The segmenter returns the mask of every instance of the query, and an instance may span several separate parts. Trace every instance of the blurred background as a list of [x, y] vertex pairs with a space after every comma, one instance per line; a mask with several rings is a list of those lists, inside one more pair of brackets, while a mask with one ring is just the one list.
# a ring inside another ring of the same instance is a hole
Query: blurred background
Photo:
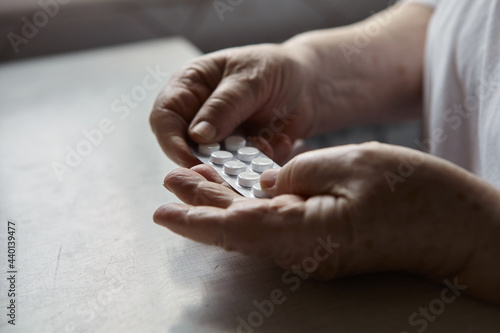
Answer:
[[[358, 21], [391, 5], [394, 0], [294, 0], [0, 0], [0, 33], [3, 37], [0, 43], [0, 63], [58, 53], [68, 52], [172, 36], [183, 36], [205, 53], [228, 47], [265, 42], [281, 42], [296, 34], [310, 30], [339, 26]], [[419, 122], [406, 124], [369, 126], [358, 129], [342, 131], [313, 140], [309, 145], [316, 147], [371, 140], [394, 143], [416, 148], [414, 141], [420, 134]]]
[[[24, 16], [32, 23], [37, 20], [40, 26], [36, 35], [29, 43], [20, 45], [19, 52], [15, 53], [7, 37], [2, 39], [0, 60], [4, 61], [53, 53], [65, 52], [182, 34], [204, 52], [245, 44], [268, 42], [280, 42], [298, 33], [309, 30], [342, 25], [357, 21], [388, 6], [390, 0], [225, 0], [218, 1], [210, 0], [0, 0], [0, 34], [5, 37], [11, 32], [23, 37], [22, 29], [25, 24]], [[41, 10], [49, 13], [48, 23], [42, 25], [44, 21], [43, 15], [36, 13]], [[51, 15], [50, 8], [58, 13]]]

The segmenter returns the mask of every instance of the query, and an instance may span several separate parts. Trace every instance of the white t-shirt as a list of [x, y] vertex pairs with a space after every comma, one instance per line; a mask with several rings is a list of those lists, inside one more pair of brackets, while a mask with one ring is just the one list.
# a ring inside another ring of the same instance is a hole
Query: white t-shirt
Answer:
[[425, 59], [424, 86], [424, 142], [431, 154], [444, 158], [474, 173], [500, 189], [500, 106], [500, 0], [480, 0], [468, 1], [446, 0], [406, 0], [406, 2], [416, 2], [435, 7], [428, 31]]

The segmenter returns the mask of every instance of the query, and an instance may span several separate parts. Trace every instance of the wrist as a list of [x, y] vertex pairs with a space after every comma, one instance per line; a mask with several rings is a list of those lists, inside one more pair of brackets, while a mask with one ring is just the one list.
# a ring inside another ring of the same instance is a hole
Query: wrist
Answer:
[[[359, 24], [354, 26], [349, 26], [303, 33], [285, 42], [284, 47], [294, 53], [298, 49], [306, 50], [302, 63], [311, 80], [307, 88], [313, 104], [313, 110], [318, 111], [321, 116], [314, 134], [319, 134], [331, 131], [363, 124], [377, 122], [386, 111], [386, 103], [393, 98], [387, 94], [394, 89], [386, 89], [378, 83], [382, 79], [387, 83], [383, 86], [391, 85], [391, 81], [385, 78], [385, 72], [376, 68], [384, 66], [380, 64], [376, 66], [372, 63], [372, 58], [377, 57], [376, 51], [380, 47], [368, 47], [359, 55], [352, 59], [346, 56], [343, 50], [344, 45], [352, 44], [356, 36]], [[371, 44], [377, 44], [376, 40]]]
[[348, 73], [350, 69], [341, 62], [336, 60], [338, 57], [335, 43], [332, 44], [332, 37], [338, 35], [337, 30], [345, 31], [344, 27], [323, 31], [316, 31], [303, 33], [292, 38], [282, 44], [283, 50], [293, 58], [300, 67], [304, 81], [299, 83], [302, 87], [302, 93], [305, 107], [309, 109], [316, 121], [314, 128], [309, 135], [311, 136], [347, 127], [356, 123], [349, 119], [353, 114], [347, 110], [358, 102], [349, 101], [346, 91], [351, 90], [362, 91], [356, 87], [358, 80], [348, 80], [352, 75]]

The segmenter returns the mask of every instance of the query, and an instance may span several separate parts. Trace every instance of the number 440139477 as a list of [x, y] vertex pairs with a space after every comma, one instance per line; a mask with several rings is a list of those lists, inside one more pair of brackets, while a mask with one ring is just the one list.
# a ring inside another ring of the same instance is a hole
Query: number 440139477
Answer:
[[9, 269], [12, 269], [11, 270], [15, 269], [15, 262], [16, 246], [15, 231], [16, 233], [15, 227], [15, 223], [10, 221], [8, 221], [8, 238], [7, 236], [8, 242], [8, 259]]

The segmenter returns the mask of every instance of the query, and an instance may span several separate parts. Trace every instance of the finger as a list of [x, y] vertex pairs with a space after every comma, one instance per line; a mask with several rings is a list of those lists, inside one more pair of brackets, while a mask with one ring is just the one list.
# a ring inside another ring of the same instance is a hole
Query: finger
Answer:
[[[261, 185], [265, 192], [272, 196], [277, 196], [286, 193], [291, 193], [308, 197], [315, 195], [327, 193], [331, 189], [330, 186], [331, 179], [327, 177], [331, 172], [323, 172], [326, 166], [316, 163], [308, 163], [306, 158], [299, 155], [286, 164], [280, 169], [274, 169], [266, 170], [262, 175], [260, 180]], [[326, 160], [323, 164], [328, 164]]]
[[[263, 173], [260, 180], [262, 186], [266, 192], [273, 196], [288, 193], [300, 195], [308, 197], [314, 195], [335, 193], [339, 195], [347, 194], [347, 188], [351, 188], [356, 186], [355, 182], [350, 182], [351, 176], [352, 168], [363, 163], [359, 161], [360, 156], [359, 151], [354, 148], [354, 145], [317, 150], [298, 155], [282, 167], [279, 171], [275, 169], [267, 170]], [[350, 181], [349, 186], [340, 186], [345, 184]]]
[[262, 189], [269, 194], [271, 194], [276, 193], [276, 189], [273, 187], [276, 185], [276, 181], [278, 177], [280, 170], [281, 169], [273, 168], [267, 170], [263, 172], [260, 178], [260, 184]]
[[154, 110], [151, 115], [150, 119], [153, 130], [164, 153], [172, 160], [179, 165], [185, 167], [190, 167], [200, 163], [200, 161], [194, 156], [185, 139], [188, 125], [180, 115], [170, 110], [166, 110], [162, 111]]
[[209, 181], [220, 184], [224, 184], [225, 182], [224, 180], [212, 166], [205, 164], [201, 164], [195, 166], [191, 168], [191, 170], [196, 172], [201, 175]]
[[253, 112], [260, 107], [255, 90], [251, 85], [240, 76], [234, 75], [230, 75], [223, 79], [215, 90], [205, 102], [194, 118], [189, 128], [189, 135], [196, 143], [208, 143], [220, 141], [231, 134], [236, 128], [252, 115]]
[[196, 172], [205, 177], [208, 181], [216, 183], [226, 187], [231, 190], [237, 193], [218, 173], [212, 166], [204, 164], [200, 164], [195, 166], [191, 168], [191, 170]]
[[183, 168], [178, 168], [169, 173], [164, 180], [164, 184], [167, 189], [176, 195], [179, 199], [188, 204], [197, 206], [200, 205], [204, 206], [227, 207], [237, 198], [241, 198], [241, 196], [225, 186], [209, 181], [197, 172]]
[[170, 203], [162, 206], [155, 211], [153, 218], [154, 222], [165, 227], [178, 234], [191, 239], [195, 241], [210, 245], [215, 245], [224, 247], [226, 237], [222, 227], [226, 217], [225, 210], [220, 208], [203, 206], [192, 206], [174, 203]]
[[[303, 206], [296, 205], [284, 212], [271, 205], [271, 200], [252, 200], [246, 199], [236, 203], [227, 209], [223, 209], [215, 207], [197, 206], [199, 207], [179, 204], [168, 204], [161, 207], [154, 213], [154, 221], [181, 235], [202, 243], [219, 246], [227, 250], [233, 250], [250, 255], [270, 257], [278, 260], [288, 255], [287, 251], [293, 251], [295, 240], [291, 235], [297, 231], [296, 224], [302, 215], [301, 210]], [[282, 203], [287, 206], [289, 201]]]
[[225, 57], [218, 55], [210, 55], [198, 59], [190, 64], [173, 77], [157, 98], [150, 117], [150, 123], [153, 131], [156, 135], [162, 149], [169, 157], [177, 163], [183, 166], [192, 166], [199, 163], [190, 150], [186, 142], [188, 125], [191, 121], [196, 113], [213, 91], [222, 77], [222, 72], [220, 69], [225, 61]]

